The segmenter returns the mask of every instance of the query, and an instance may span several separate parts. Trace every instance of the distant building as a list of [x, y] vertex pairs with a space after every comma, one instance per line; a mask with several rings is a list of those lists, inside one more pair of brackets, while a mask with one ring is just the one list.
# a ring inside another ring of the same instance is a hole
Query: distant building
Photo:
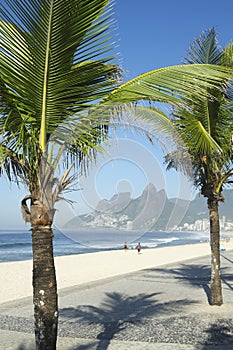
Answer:
[[131, 221], [127, 221], [127, 227], [126, 225], [127, 230], [132, 230], [133, 228], [133, 222]]

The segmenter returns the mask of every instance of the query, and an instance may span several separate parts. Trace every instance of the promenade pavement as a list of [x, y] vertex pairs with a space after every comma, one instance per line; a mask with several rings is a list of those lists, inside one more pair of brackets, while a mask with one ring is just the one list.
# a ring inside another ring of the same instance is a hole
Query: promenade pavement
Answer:
[[[192, 350], [233, 350], [233, 252], [221, 252], [222, 280], [224, 303], [221, 307], [210, 306], [208, 302], [209, 294], [210, 256], [204, 257], [179, 263], [153, 268], [64, 289], [59, 291], [59, 308], [60, 312], [59, 325], [58, 350]], [[0, 304], [0, 350], [34, 350], [33, 319], [33, 310], [31, 296], [11, 302]], [[138, 255], [138, 260], [142, 256]]]

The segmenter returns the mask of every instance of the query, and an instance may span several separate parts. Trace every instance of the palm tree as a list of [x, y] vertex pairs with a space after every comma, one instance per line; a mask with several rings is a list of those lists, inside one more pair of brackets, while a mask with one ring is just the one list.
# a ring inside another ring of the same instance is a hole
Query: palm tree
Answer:
[[[201, 190], [201, 194], [206, 197], [209, 210], [210, 226], [210, 240], [212, 256], [211, 259], [211, 298], [210, 303], [213, 305], [221, 305], [223, 302], [220, 272], [220, 235], [219, 212], [218, 213], [219, 202], [225, 201], [222, 192], [224, 186], [231, 184], [233, 173], [232, 141], [233, 128], [232, 124], [233, 118], [232, 110], [227, 109], [228, 104], [232, 98], [230, 91], [232, 94], [232, 83], [224, 93], [213, 91], [212, 92], [216, 99], [207, 99], [199, 101], [196, 105], [191, 108], [193, 112], [191, 118], [195, 117], [195, 123], [199, 124], [192, 131], [189, 125], [191, 120], [181, 123], [185, 128], [187, 132], [185, 142], [188, 140], [187, 135], [193, 142], [188, 144], [193, 161], [193, 166], [195, 183]], [[226, 66], [233, 67], [233, 47], [231, 42], [223, 51], [219, 46], [216, 40], [216, 34], [214, 28], [209, 31], [204, 33], [191, 45], [187, 62], [192, 64], [197, 62], [203, 64], [207, 63]], [[202, 107], [202, 113], [199, 112]], [[200, 130], [203, 126], [204, 130]]]
[[[112, 57], [107, 53], [110, 48], [109, 31], [111, 21], [109, 0], [29, 0], [3, 0], [3, 19], [1, 23], [3, 48], [0, 52], [1, 71], [0, 86], [1, 106], [0, 127], [2, 152], [0, 165], [2, 170], [9, 163], [13, 170], [15, 163], [22, 171], [15, 173], [25, 184], [30, 194], [22, 200], [22, 210], [24, 218], [31, 223], [33, 256], [33, 295], [35, 322], [36, 349], [56, 349], [58, 316], [56, 280], [53, 253], [53, 236], [52, 225], [55, 212], [55, 203], [61, 199], [61, 193], [67, 190], [75, 178], [71, 174], [73, 160], [79, 167], [93, 150], [98, 150], [101, 143], [105, 138], [111, 114], [123, 103], [145, 98], [158, 100], [180, 106], [181, 97], [193, 87], [193, 94], [201, 98], [209, 88], [229, 77], [229, 72], [223, 67], [216, 67], [196, 65], [188, 65], [158, 70], [144, 75], [119, 89], [115, 94], [112, 90], [118, 85], [118, 69], [111, 61]], [[68, 156], [67, 169], [60, 179], [55, 178], [57, 166], [63, 153]], [[96, 111], [92, 106], [104, 98], [104, 102], [99, 104]], [[164, 116], [158, 110], [157, 115]]]
[[[178, 94], [179, 103], [173, 99], [177, 97], [177, 91], [171, 90], [171, 102], [174, 106], [169, 117], [154, 107], [145, 112], [145, 108], [140, 108], [136, 116], [140, 120], [150, 124], [150, 130], [155, 132], [164, 134], [167, 140], [171, 139], [178, 147], [165, 155], [165, 161], [168, 165], [168, 169], [172, 167], [182, 171], [193, 179], [194, 185], [201, 190], [201, 194], [207, 198], [207, 204], [209, 209], [210, 227], [211, 262], [211, 292], [210, 305], [219, 305], [223, 303], [220, 273], [220, 230], [218, 206], [224, 199], [222, 193], [223, 188], [233, 182], [233, 157], [232, 153], [233, 145], [233, 93], [232, 79], [227, 85], [223, 84], [220, 90], [218, 85], [214, 87], [203, 86], [204, 91], [203, 95], [197, 95], [193, 88], [187, 87], [185, 92], [185, 85], [178, 79], [182, 76], [175, 77], [177, 84], [182, 84], [183, 92]], [[186, 69], [201, 65], [205, 67], [211, 64], [220, 69], [228, 67], [232, 73], [233, 62], [233, 46], [231, 42], [224, 50], [220, 48], [216, 40], [215, 29], [205, 32], [189, 47]], [[157, 100], [157, 86], [149, 84], [146, 99], [166, 102], [163, 98], [163, 90], [159, 91], [161, 98]], [[125, 89], [131, 95], [139, 93], [142, 88], [142, 83], [138, 89], [136, 80], [133, 86], [131, 82], [120, 87], [123, 93]], [[110, 95], [114, 96], [115, 91]]]
[[[37, 349], [56, 349], [58, 316], [57, 291], [53, 252], [53, 232], [51, 227], [55, 211], [54, 207], [61, 193], [68, 189], [73, 178], [70, 165], [60, 180], [55, 177], [56, 166], [65, 149], [78, 163], [96, 147], [106, 132], [105, 127], [100, 125], [99, 119], [93, 122], [84, 112], [77, 122], [77, 114], [88, 109], [94, 103], [105, 96], [116, 86], [119, 69], [111, 62], [113, 57], [110, 51], [112, 44], [110, 37], [111, 27], [111, 7], [108, 0], [52, 0], [12, 1], [4, 0], [3, 5], [1, 26], [2, 32], [2, 49], [0, 53], [1, 67], [1, 117], [0, 121], [1, 141], [1, 168], [10, 174], [12, 170], [25, 184], [30, 193], [22, 201], [23, 218], [31, 224], [33, 257], [33, 292], [36, 344]], [[48, 141], [55, 132], [59, 146], [49, 146]], [[72, 135], [67, 131], [72, 129]], [[18, 168], [24, 170], [19, 173]], [[30, 206], [26, 205], [30, 199]]]
[[[215, 89], [211, 90], [212, 98], [207, 96], [203, 99], [197, 99], [196, 102], [191, 104], [188, 111], [181, 108], [174, 111], [174, 116], [182, 139], [187, 146], [192, 161], [193, 169], [193, 177], [195, 186], [200, 188], [202, 195], [207, 198], [207, 203], [209, 211], [210, 227], [211, 263], [211, 277], [210, 288], [211, 292], [210, 305], [221, 305], [223, 302], [220, 271], [220, 241], [219, 202], [225, 201], [222, 193], [223, 187], [232, 183], [233, 170], [232, 157], [233, 114], [231, 109], [226, 109], [230, 99], [232, 99], [232, 83], [231, 85], [222, 92]], [[204, 33], [197, 39], [193, 42], [188, 51], [187, 63], [192, 64], [212, 64], [233, 67], [233, 47], [231, 42], [223, 51], [218, 44], [214, 28]]]

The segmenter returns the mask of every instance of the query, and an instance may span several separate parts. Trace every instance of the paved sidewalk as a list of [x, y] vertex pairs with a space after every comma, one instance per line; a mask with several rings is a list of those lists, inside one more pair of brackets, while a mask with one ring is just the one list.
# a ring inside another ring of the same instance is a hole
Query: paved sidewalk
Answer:
[[[220, 307], [208, 306], [210, 265], [209, 256], [180, 263], [152, 269], [143, 270], [138, 272], [83, 285], [64, 289], [59, 292], [59, 304], [60, 312], [58, 350], [146, 350], [233, 350], [233, 252], [223, 252], [222, 257], [222, 273], [224, 305]], [[31, 298], [24, 298], [11, 303], [0, 304], [0, 350], [32, 350], [34, 338], [33, 333], [33, 311]]]
[[[72, 338], [58, 338], [58, 342], [57, 349], [60, 350], [66, 349], [67, 350], [106, 350], [164, 350], [232, 350], [232, 345], [224, 345], [214, 346], [208, 345], [203, 347], [203, 345], [189, 345], [185, 344], [165, 343], [150, 343], [144, 342], [122, 341], [111, 340], [110, 342], [106, 341], [100, 342], [94, 339]], [[0, 350], [14, 350], [16, 349], [21, 350], [29, 350], [34, 349], [33, 346], [33, 335], [23, 334], [16, 332], [8, 332], [0, 330], [0, 337], [1, 341]], [[17, 344], [22, 344], [18, 346]]]

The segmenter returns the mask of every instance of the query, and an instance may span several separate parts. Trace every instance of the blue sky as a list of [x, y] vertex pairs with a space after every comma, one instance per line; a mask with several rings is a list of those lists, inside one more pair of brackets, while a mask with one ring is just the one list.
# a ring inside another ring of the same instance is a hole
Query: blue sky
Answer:
[[116, 0], [116, 17], [118, 22], [120, 43], [120, 50], [122, 54], [122, 59], [123, 67], [130, 73], [130, 77], [133, 77], [144, 72], [165, 66], [180, 64], [182, 61], [182, 57], [186, 54], [186, 50], [191, 42], [200, 35], [203, 30], [209, 29], [214, 26], [218, 34], [219, 41], [223, 47], [231, 40], [233, 40], [232, 19], [233, 4], [231, 0], [224, 0], [220, 2], [216, 0], [162, 0], [164, 1], [150, 0], [139, 1], [131, 0]]
[[[118, 48], [120, 65], [125, 69], [125, 81], [147, 71], [166, 66], [180, 64], [190, 43], [204, 31], [214, 26], [218, 34], [218, 39], [223, 48], [228, 42], [233, 40], [232, 21], [233, 5], [232, 0], [215, 1], [207, 0], [165, 0], [161, 1], [151, 0], [138, 1], [134, 0], [116, 0], [114, 17], [116, 21], [116, 37]], [[128, 140], [118, 139], [118, 152], [114, 142], [109, 149], [111, 156], [107, 155], [98, 159], [97, 167], [93, 166], [89, 179], [82, 178], [80, 186], [84, 189], [68, 196], [77, 202], [72, 210], [71, 217], [92, 209], [98, 200], [105, 198], [109, 199], [116, 191], [130, 191], [133, 197], [138, 196], [149, 182], [153, 182], [158, 190], [165, 188], [169, 197], [180, 196], [184, 198], [190, 198], [191, 194], [190, 188], [182, 176], [173, 172], [168, 173], [163, 169], [161, 152], [158, 145], [152, 146], [141, 137], [128, 135]], [[1, 204], [1, 219], [0, 228], [24, 228], [25, 226], [21, 217], [20, 208], [20, 201], [26, 193], [23, 189], [19, 190], [14, 184], [10, 185], [2, 178], [0, 182]]]

